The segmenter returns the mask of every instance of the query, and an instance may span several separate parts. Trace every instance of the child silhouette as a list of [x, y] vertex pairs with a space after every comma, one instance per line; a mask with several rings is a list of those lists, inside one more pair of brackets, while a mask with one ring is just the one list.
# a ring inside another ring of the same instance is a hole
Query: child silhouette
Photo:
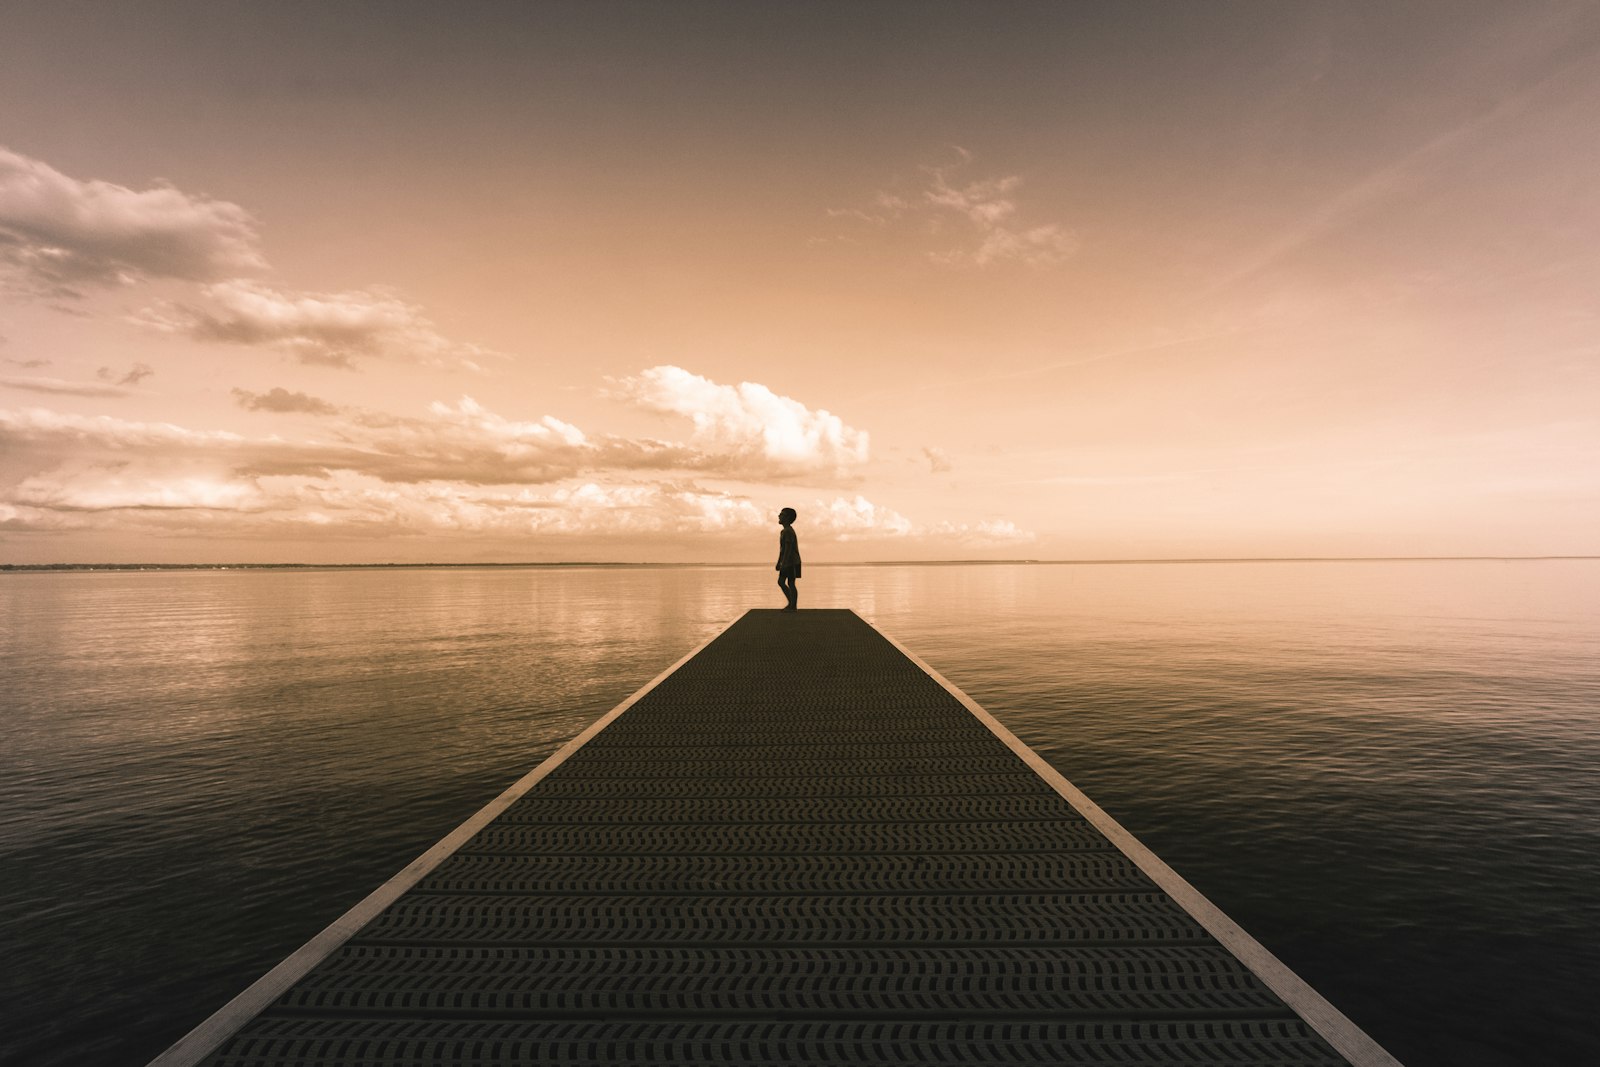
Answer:
[[783, 611], [796, 611], [798, 597], [796, 581], [801, 575], [802, 567], [796, 532], [791, 528], [798, 515], [794, 509], [785, 507], [778, 515], [778, 520], [782, 527], [779, 538], [779, 555], [776, 566], [778, 573], [778, 584], [788, 602]]

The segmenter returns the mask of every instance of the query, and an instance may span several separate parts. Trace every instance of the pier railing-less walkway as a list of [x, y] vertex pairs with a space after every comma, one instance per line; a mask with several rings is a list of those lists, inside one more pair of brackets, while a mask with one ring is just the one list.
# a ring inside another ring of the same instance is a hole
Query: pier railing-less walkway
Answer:
[[752, 611], [604, 718], [164, 1054], [157, 1065], [332, 1065], [981, 1064], [1395, 1064], [1393, 1059], [962, 693], [850, 611]]

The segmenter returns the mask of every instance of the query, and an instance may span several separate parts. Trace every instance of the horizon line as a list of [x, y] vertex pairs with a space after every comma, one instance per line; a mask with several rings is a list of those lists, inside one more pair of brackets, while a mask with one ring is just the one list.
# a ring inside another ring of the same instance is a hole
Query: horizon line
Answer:
[[[90, 570], [175, 570], [479, 568], [692, 568], [702, 567], [753, 568], [770, 566], [761, 562], [680, 561], [676, 562], [571, 560], [550, 562], [526, 561], [399, 562], [341, 563], [283, 562], [94, 563], [72, 562], [46, 563], [0, 563], [0, 572]], [[1364, 562], [1535, 561], [1600, 560], [1600, 554], [1556, 554], [1548, 555], [1332, 556], [1176, 557], [1048, 559], [1044, 558], [837, 561], [810, 564], [814, 567], [1033, 565], [1039, 566], [1234, 563], [1329, 563]]]

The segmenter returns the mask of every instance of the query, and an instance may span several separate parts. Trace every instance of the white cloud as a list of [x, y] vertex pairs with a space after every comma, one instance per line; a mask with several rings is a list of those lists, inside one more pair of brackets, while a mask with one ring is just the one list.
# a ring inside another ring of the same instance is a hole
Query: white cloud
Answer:
[[29, 477], [8, 493], [0, 511], [13, 528], [53, 529], [66, 525], [108, 528], [154, 528], [211, 535], [261, 534], [290, 527], [375, 535], [437, 534], [592, 537], [746, 534], [771, 525], [771, 515], [746, 497], [692, 485], [659, 482], [626, 484], [580, 482], [539, 490], [441, 483], [397, 484], [347, 470], [319, 477], [289, 475], [226, 479], [165, 469], [160, 464], [120, 463], [76, 466]]
[[933, 446], [924, 446], [922, 451], [929, 464], [931, 473], [946, 473], [952, 471], [952, 464], [944, 450]]
[[[88, 528], [211, 537], [272, 536], [291, 529], [331, 537], [445, 535], [473, 538], [534, 537], [579, 541], [638, 538], [659, 540], [731, 538], [754, 544], [772, 533], [779, 502], [687, 483], [667, 481], [575, 481], [538, 489], [437, 482], [397, 483], [359, 472], [240, 476], [197, 471], [179, 463], [146, 457], [105, 463], [73, 463], [26, 478], [0, 498], [0, 528], [39, 531]], [[1032, 538], [1007, 523], [917, 525], [898, 512], [859, 496], [798, 501], [802, 537], [806, 545], [939, 539], [962, 543], [1001, 544]]]
[[994, 545], [1031, 541], [1036, 536], [1007, 520], [986, 520], [975, 523], [942, 522], [920, 525], [893, 509], [877, 504], [859, 495], [814, 501], [811, 507], [801, 509], [796, 529], [822, 532], [828, 539], [842, 541], [881, 540], [932, 540], [977, 545]]
[[0, 527], [10, 530], [103, 529], [190, 536], [272, 536], [285, 529], [332, 537], [441, 534], [612, 538], [748, 538], [771, 533], [779, 506], [797, 506], [806, 538], [838, 542], [938, 538], [1000, 542], [1025, 535], [1006, 524], [923, 526], [862, 494], [817, 497], [776, 486], [745, 493], [683, 480], [687, 471], [759, 482], [760, 471], [779, 481], [796, 472], [828, 472], [867, 459], [866, 435], [759, 385], [723, 386], [675, 367], [656, 367], [621, 384], [628, 394], [647, 407], [687, 417], [694, 428], [684, 444], [591, 433], [551, 415], [522, 420], [500, 414], [467, 396], [410, 418], [345, 406], [279, 387], [263, 393], [235, 389], [237, 402], [251, 410], [314, 413], [316, 421], [287, 423], [303, 436], [293, 439], [31, 408], [0, 411], [0, 450], [18, 479], [0, 491]]
[[[155, 372], [148, 364], [135, 363], [130, 370], [119, 375], [109, 367], [100, 367], [94, 381], [75, 381], [46, 376], [0, 376], [0, 386], [37, 393], [91, 397], [124, 397], [130, 395], [134, 387]], [[40, 360], [18, 361], [6, 360], [20, 366], [31, 368], [47, 365], [48, 361]]]
[[264, 267], [254, 219], [236, 204], [188, 194], [165, 184], [141, 192], [106, 181], [73, 179], [42, 162], [0, 147], [0, 261], [27, 290], [58, 297], [80, 297], [78, 286], [126, 284], [142, 278], [168, 278], [195, 281], [211, 281]]
[[109, 446], [118, 449], [166, 447], [225, 448], [243, 443], [247, 440], [237, 434], [225, 431], [194, 431], [169, 423], [138, 422], [109, 416], [89, 416], [58, 412], [43, 407], [19, 410], [0, 410], [0, 440], [9, 450], [31, 445], [56, 444]]
[[940, 522], [924, 528], [923, 535], [928, 537], [980, 545], [993, 545], [1030, 542], [1037, 538], [1033, 532], [1018, 527], [1009, 520], [993, 519], [970, 523]]
[[596, 468], [663, 468], [671, 465], [676, 455], [669, 446], [607, 439], [592, 443], [575, 427], [550, 417], [528, 422], [509, 421], [465, 397], [454, 407], [437, 403], [425, 418], [401, 418], [363, 413], [329, 426], [330, 433], [314, 439], [252, 438], [226, 431], [196, 431], [166, 423], [147, 423], [102, 416], [80, 416], [39, 409], [0, 412], [0, 443], [8, 451], [147, 458], [208, 462], [212, 467], [242, 476], [275, 475], [325, 475], [331, 471], [351, 471], [393, 482], [457, 481], [472, 484], [537, 484], [554, 482]]
[[1018, 228], [1010, 221], [1019, 213], [1014, 194], [1023, 182], [1019, 175], [973, 181], [960, 186], [950, 185], [949, 175], [971, 163], [971, 154], [960, 149], [963, 158], [957, 165], [931, 168], [931, 186], [922, 192], [925, 204], [966, 218], [976, 241], [929, 253], [933, 261], [949, 266], [970, 266], [984, 268], [1012, 261], [1040, 269], [1063, 262], [1077, 250], [1078, 241], [1073, 233], [1054, 223]]
[[932, 184], [922, 195], [926, 203], [962, 214], [975, 224], [985, 229], [994, 227], [1016, 213], [1016, 203], [1010, 196], [1021, 184], [1021, 178], [1016, 175], [972, 182], [958, 188], [949, 185], [946, 175], [952, 168], [942, 167], [932, 169]]
[[915, 528], [911, 522], [898, 512], [876, 505], [859, 494], [851, 498], [837, 497], [830, 501], [818, 501], [818, 507], [811, 509], [800, 518], [806, 529], [821, 528], [841, 540], [871, 536], [904, 537], [913, 533]]
[[418, 307], [380, 289], [331, 293], [289, 292], [237, 278], [210, 285], [203, 290], [204, 304], [173, 302], [147, 309], [136, 321], [153, 328], [203, 341], [273, 349], [286, 353], [302, 363], [350, 368], [367, 359], [388, 359], [434, 366], [463, 366], [477, 371], [482, 361], [498, 355], [480, 346], [451, 341], [442, 336]]
[[687, 485], [652, 483], [624, 485], [603, 485], [591, 482], [556, 491], [540, 502], [544, 506], [534, 523], [544, 530], [578, 534], [611, 533], [684, 533], [711, 534], [758, 529], [771, 523], [769, 513], [744, 496]]
[[282, 352], [303, 363], [345, 367], [376, 359], [481, 370], [481, 362], [499, 356], [485, 347], [446, 339], [418, 307], [381, 288], [332, 292], [295, 292], [241, 277], [267, 267], [258, 245], [258, 223], [240, 205], [186, 193], [166, 184], [139, 192], [107, 181], [72, 179], [43, 162], [0, 147], [0, 272], [23, 290], [50, 297], [80, 298], [82, 286], [128, 285], [146, 279], [172, 279], [203, 284], [198, 299], [170, 301], [145, 309], [134, 322], [204, 342], [266, 348]]
[[848, 427], [840, 418], [823, 409], [813, 410], [758, 383], [720, 384], [675, 366], [661, 365], [618, 382], [622, 395], [648, 410], [688, 417], [694, 426], [689, 445], [703, 454], [697, 466], [743, 477], [781, 477], [822, 473], [841, 474], [869, 459], [869, 434]]
[[73, 513], [21, 506], [0, 502], [0, 531], [44, 533], [88, 528], [92, 523], [83, 516]]
[[957, 146], [958, 162], [923, 168], [928, 177], [925, 186], [910, 197], [879, 191], [867, 208], [828, 209], [831, 218], [884, 228], [897, 224], [937, 234], [941, 245], [926, 252], [930, 260], [946, 267], [988, 268], [1010, 263], [1041, 269], [1062, 263], [1076, 253], [1080, 243], [1074, 233], [1058, 223], [1022, 225], [1016, 221], [1021, 213], [1016, 195], [1024, 180], [1017, 174], [960, 182], [954, 177], [972, 164], [973, 154]]
[[75, 382], [52, 377], [34, 376], [2, 376], [0, 380], [0, 386], [28, 391], [48, 394], [99, 397], [119, 397], [129, 395], [130, 391], [125, 385], [108, 383], [103, 381], [91, 382]]
[[[587, 432], [550, 414], [531, 419], [508, 418], [465, 396], [454, 404], [434, 402], [422, 416], [405, 417], [356, 408], [341, 408], [307, 394], [277, 388], [264, 393], [235, 389], [235, 400], [250, 410], [309, 413], [321, 416], [314, 428], [296, 438], [252, 437], [225, 431], [194, 431], [170, 424], [60, 413], [40, 408], [0, 412], [0, 444], [10, 450], [73, 451], [82, 455], [202, 455], [241, 475], [321, 475], [342, 469], [397, 483], [456, 482], [478, 485], [537, 485], [604, 471], [694, 472], [748, 480], [834, 473], [868, 458], [867, 436], [824, 410], [813, 411], [754, 382], [726, 387], [674, 367], [656, 367], [620, 384], [627, 394], [646, 407], [687, 417], [692, 425], [689, 441], [681, 443]], [[94, 382], [84, 388], [97, 391], [123, 388]]]
[[164, 472], [153, 478], [149, 471], [122, 464], [77, 467], [24, 479], [8, 495], [9, 503], [40, 511], [67, 512], [99, 512], [123, 510], [219, 510], [244, 513], [259, 510], [263, 505], [258, 487], [249, 480], [234, 480], [212, 476]]
[[506, 447], [513, 449], [536, 447], [553, 443], [576, 448], [589, 446], [588, 438], [578, 427], [547, 415], [531, 422], [507, 419], [489, 410], [470, 397], [463, 397], [454, 407], [437, 401], [431, 404], [429, 409], [437, 425], [443, 425], [505, 443]]
[[1044, 268], [1064, 262], [1078, 247], [1076, 238], [1058, 226], [1051, 224], [1017, 231], [998, 226], [982, 227], [980, 240], [976, 247], [951, 249], [930, 253], [930, 258], [942, 265], [955, 267], [968, 266], [983, 268], [1007, 262], [1016, 262], [1033, 268]]

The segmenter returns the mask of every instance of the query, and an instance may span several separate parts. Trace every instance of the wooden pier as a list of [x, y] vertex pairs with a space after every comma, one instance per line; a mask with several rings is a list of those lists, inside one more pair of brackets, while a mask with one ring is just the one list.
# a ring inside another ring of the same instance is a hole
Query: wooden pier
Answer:
[[614, 710], [158, 1058], [153, 1066], [606, 1065], [1319, 1064], [1396, 1065], [1392, 1058], [958, 689], [850, 611], [751, 611]]

